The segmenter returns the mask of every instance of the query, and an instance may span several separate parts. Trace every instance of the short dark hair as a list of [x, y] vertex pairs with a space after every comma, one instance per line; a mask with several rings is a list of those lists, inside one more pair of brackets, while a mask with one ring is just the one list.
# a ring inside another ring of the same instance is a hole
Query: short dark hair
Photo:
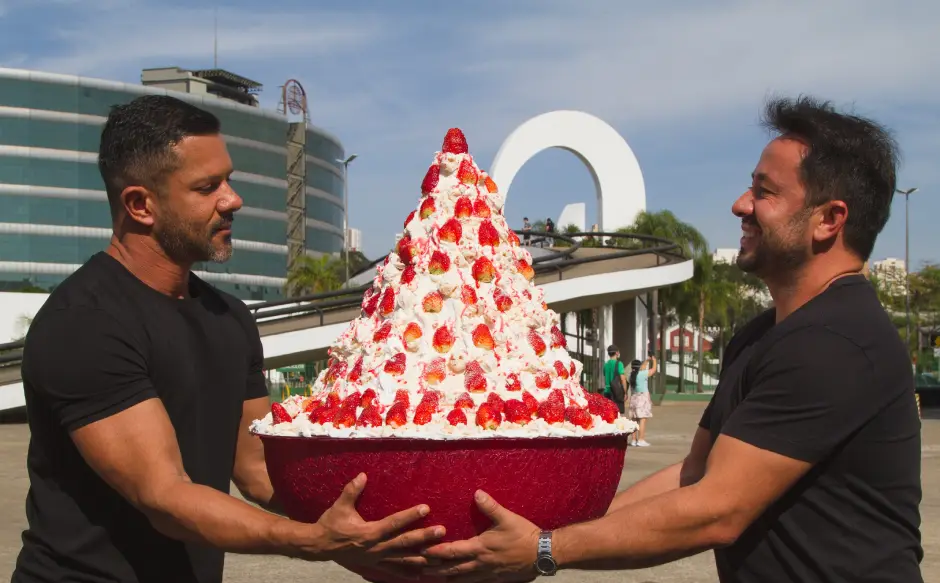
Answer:
[[761, 124], [779, 134], [797, 139], [807, 144], [808, 151], [801, 164], [801, 178], [806, 191], [806, 206], [813, 206], [834, 200], [844, 201], [849, 209], [844, 232], [845, 245], [864, 260], [869, 260], [877, 237], [888, 220], [897, 182], [897, 168], [900, 156], [897, 144], [889, 130], [869, 119], [853, 114], [837, 112], [829, 102], [806, 96], [795, 98], [773, 98], [766, 104]]
[[106, 190], [113, 218], [117, 216], [120, 205], [120, 193], [129, 186], [139, 185], [159, 193], [165, 179], [178, 165], [173, 149], [184, 137], [219, 134], [221, 123], [215, 115], [174, 97], [163, 95], [146, 95], [135, 99], [125, 104], [112, 107], [102, 132], [99, 149], [98, 165]]

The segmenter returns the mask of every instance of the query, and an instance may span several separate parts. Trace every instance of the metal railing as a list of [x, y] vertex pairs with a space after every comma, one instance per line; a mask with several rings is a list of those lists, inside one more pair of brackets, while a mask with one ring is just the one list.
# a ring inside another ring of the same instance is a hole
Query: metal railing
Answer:
[[[565, 242], [567, 247], [552, 247], [551, 251], [534, 258], [532, 263], [536, 276], [553, 272], [561, 276], [562, 270], [574, 266], [635, 256], [653, 254], [657, 256], [657, 265], [661, 265], [660, 260], [681, 259], [686, 258], [681, 246], [664, 238], [646, 235], [607, 232], [549, 233], [539, 231], [538, 236]], [[370, 282], [357, 287], [252, 304], [248, 306], [256, 322], [276, 318], [318, 315], [321, 326], [328, 312], [361, 306], [363, 294], [372, 286]], [[21, 363], [25, 340], [0, 345], [0, 366], [14, 366]], [[573, 257], [574, 252], [583, 248], [618, 249], [588, 257]], [[387, 258], [386, 254], [357, 270], [350, 278], [354, 278], [372, 269]], [[608, 245], [603, 243], [611, 240], [621, 243], [634, 240], [639, 246]], [[584, 246], [582, 241], [588, 238], [598, 241], [596, 245]], [[525, 235], [523, 230], [513, 230], [519, 236]]]

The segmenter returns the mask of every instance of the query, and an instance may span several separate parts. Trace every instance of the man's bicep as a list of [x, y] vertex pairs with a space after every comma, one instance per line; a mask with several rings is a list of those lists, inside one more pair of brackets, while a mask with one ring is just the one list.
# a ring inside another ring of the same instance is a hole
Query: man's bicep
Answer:
[[723, 434], [787, 457], [812, 463], [821, 460], [874, 415], [885, 397], [873, 385], [873, 371], [870, 363], [859, 348], [845, 338], [820, 328], [811, 328], [791, 335], [763, 361], [747, 394], [722, 427]]
[[167, 486], [187, 480], [174, 428], [161, 401], [155, 398], [146, 400], [103, 419], [93, 422], [71, 432], [71, 436], [78, 450], [88, 465], [110, 486], [135, 506], [145, 512], [158, 507], [161, 494], [167, 491]]
[[265, 397], [246, 400], [243, 405], [243, 411], [237, 440], [235, 464], [233, 470], [233, 481], [244, 497], [267, 508], [273, 497], [273, 489], [267, 471], [264, 455], [263, 445], [260, 439], [249, 431], [252, 421], [264, 417], [270, 409], [269, 398]]

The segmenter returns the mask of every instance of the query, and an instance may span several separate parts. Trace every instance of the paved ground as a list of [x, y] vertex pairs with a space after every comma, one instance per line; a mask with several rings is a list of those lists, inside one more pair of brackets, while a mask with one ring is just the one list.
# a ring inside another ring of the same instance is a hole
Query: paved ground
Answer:
[[[25, 454], [28, 441], [28, 430], [22, 423], [0, 424], [0, 516], [7, 516], [6, 520], [0, 521], [0, 580], [8, 580], [20, 545], [20, 532], [25, 527], [24, 500], [28, 485], [25, 469]], [[655, 416], [649, 427], [648, 439], [654, 446], [647, 448], [630, 448], [621, 484], [624, 488], [656, 470], [679, 460], [686, 453], [696, 422], [705, 404], [674, 402], [655, 408]], [[926, 555], [922, 566], [925, 581], [940, 581], [940, 445], [940, 409], [925, 410], [923, 430], [923, 471], [924, 497], [921, 509], [923, 518], [922, 534]], [[340, 583], [362, 582], [360, 578], [330, 563], [316, 565], [280, 558], [248, 556], [230, 556], [227, 561], [225, 583], [255, 583], [260, 578], [277, 581], [326, 581]], [[716, 581], [711, 553], [706, 553], [671, 564], [652, 569], [632, 572], [591, 573], [565, 572], [556, 577], [559, 583], [569, 582], [600, 583], [608, 582], [629, 583], [702, 583]]]

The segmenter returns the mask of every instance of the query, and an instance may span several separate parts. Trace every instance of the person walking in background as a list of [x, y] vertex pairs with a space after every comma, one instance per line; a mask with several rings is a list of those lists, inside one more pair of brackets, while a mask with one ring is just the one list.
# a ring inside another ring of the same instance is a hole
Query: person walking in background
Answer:
[[523, 244], [527, 246], [531, 243], [531, 225], [529, 221], [528, 217], [524, 217], [523, 221], [523, 225], [522, 229], [524, 233], [523, 238]]
[[607, 349], [609, 358], [605, 363], [603, 368], [605, 380], [605, 385], [604, 396], [609, 399], [615, 402], [621, 414], [625, 414], [626, 378], [623, 364], [620, 360], [620, 353], [618, 347], [612, 344]]
[[646, 447], [650, 445], [645, 439], [647, 419], [652, 418], [652, 405], [648, 383], [649, 377], [655, 373], [655, 364], [649, 358], [644, 361], [634, 360], [631, 364], [631, 372], [629, 380], [630, 393], [629, 400], [629, 417], [636, 421], [639, 426], [638, 432], [632, 437], [631, 444], [640, 447]]

